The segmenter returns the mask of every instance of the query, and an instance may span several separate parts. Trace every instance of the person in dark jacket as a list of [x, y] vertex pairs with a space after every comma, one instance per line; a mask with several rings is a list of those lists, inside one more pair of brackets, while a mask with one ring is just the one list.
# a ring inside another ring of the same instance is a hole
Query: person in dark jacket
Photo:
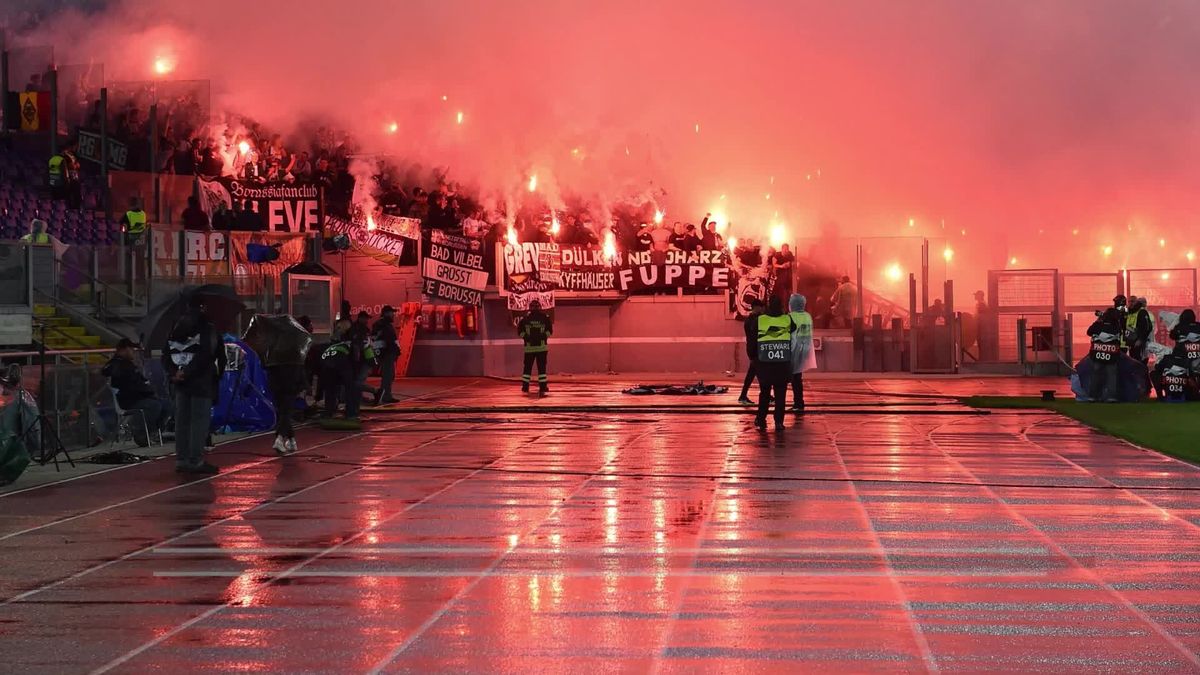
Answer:
[[1090, 354], [1093, 364], [1088, 390], [1088, 398], [1093, 401], [1118, 402], [1120, 397], [1118, 361], [1121, 355], [1120, 346], [1120, 336], [1124, 328], [1122, 311], [1116, 307], [1107, 309], [1088, 329], [1087, 333], [1092, 342]]
[[716, 231], [716, 223], [711, 221], [711, 214], [706, 214], [700, 225], [700, 247], [705, 250], [715, 250], [719, 249], [721, 245], [719, 236]]
[[1186, 309], [1181, 312], [1176, 325], [1169, 331], [1169, 337], [1177, 343], [1185, 339], [1190, 334], [1196, 334], [1200, 335], [1200, 324], [1197, 323], [1196, 314], [1192, 309]]
[[379, 361], [380, 373], [380, 385], [375, 397], [376, 405], [396, 402], [392, 392], [392, 387], [394, 382], [396, 362], [400, 354], [400, 348], [394, 322], [395, 308], [390, 305], [385, 305], [382, 309], [380, 318], [372, 328], [373, 348]]
[[529, 310], [517, 325], [518, 333], [524, 342], [524, 357], [522, 381], [522, 392], [529, 392], [533, 367], [536, 363], [538, 370], [539, 394], [544, 396], [548, 391], [548, 377], [546, 372], [548, 353], [548, 340], [553, 331], [552, 320], [542, 311], [540, 303], [535, 300], [529, 303]]
[[243, 231], [260, 231], [265, 230], [265, 226], [261, 217], [254, 209], [254, 202], [248, 199], [242, 203], [242, 210], [237, 214], [234, 226], [236, 230]]
[[127, 339], [121, 339], [117, 344], [113, 358], [102, 368], [102, 374], [109, 378], [109, 384], [114, 394], [118, 407], [124, 412], [140, 411], [144, 417], [145, 426], [133, 425], [134, 439], [138, 446], [146, 448], [149, 444], [148, 434], [152, 436], [164, 427], [171, 413], [170, 407], [160, 399], [135, 361], [135, 343]]
[[1158, 399], [1179, 402], [1200, 399], [1200, 376], [1193, 372], [1191, 360], [1187, 358], [1185, 342], [1178, 342], [1171, 354], [1157, 360], [1155, 369], [1151, 376]]
[[765, 313], [756, 316], [756, 335], [757, 375], [760, 385], [760, 391], [755, 426], [765, 431], [768, 408], [773, 398], [775, 430], [783, 430], [787, 390], [791, 380], [792, 370], [791, 347], [792, 335], [798, 328], [789, 314], [783, 310], [782, 302], [778, 296], [770, 296]]
[[164, 367], [174, 386], [176, 394], [176, 471], [184, 473], [215, 474], [219, 472], [217, 467], [204, 461], [203, 454], [210, 428], [213, 406], [219, 392], [219, 380], [225, 364], [224, 348], [219, 331], [207, 317], [203, 296], [194, 296], [189, 300], [189, 312], [177, 322], [169, 338], [164, 354]]
[[324, 417], [331, 420], [336, 414], [339, 397], [344, 393], [346, 405], [345, 414], [347, 419], [356, 419], [358, 414], [357, 406], [352, 401], [361, 395], [354, 386], [355, 370], [350, 339], [350, 321], [341, 319], [334, 327], [330, 343], [321, 355], [322, 375], [322, 385], [324, 396]]
[[1169, 337], [1175, 341], [1175, 347], [1189, 363], [1191, 373], [1200, 377], [1200, 323], [1197, 322], [1195, 312], [1191, 309], [1185, 309], [1181, 313], [1176, 324], [1169, 332]]
[[763, 305], [760, 299], [751, 299], [750, 304], [750, 312], [744, 322], [744, 331], [746, 339], [746, 351], [749, 363], [738, 402], [744, 405], [753, 405], [754, 403], [748, 396], [750, 388], [757, 375], [757, 348], [756, 344], [757, 338], [757, 318], [763, 311]]
[[188, 204], [181, 214], [184, 229], [191, 231], [206, 231], [212, 229], [209, 220], [208, 215], [201, 209], [199, 201], [195, 196], [189, 196], [187, 200]]
[[373, 400], [380, 396], [380, 390], [372, 388], [367, 385], [367, 379], [377, 362], [377, 357], [374, 347], [374, 342], [369, 321], [370, 315], [365, 311], [360, 311], [350, 329], [350, 338], [352, 345], [352, 352], [356, 365], [355, 387], [359, 394], [370, 393]]

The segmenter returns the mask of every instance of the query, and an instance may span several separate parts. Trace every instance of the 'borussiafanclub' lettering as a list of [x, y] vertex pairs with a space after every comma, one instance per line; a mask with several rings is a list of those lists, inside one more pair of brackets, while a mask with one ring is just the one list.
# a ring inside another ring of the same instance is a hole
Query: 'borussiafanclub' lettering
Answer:
[[299, 184], [295, 185], [279, 184], [257, 185], [249, 184], [235, 180], [230, 180], [228, 188], [233, 197], [244, 199], [314, 199], [320, 197], [318, 187], [314, 184]]

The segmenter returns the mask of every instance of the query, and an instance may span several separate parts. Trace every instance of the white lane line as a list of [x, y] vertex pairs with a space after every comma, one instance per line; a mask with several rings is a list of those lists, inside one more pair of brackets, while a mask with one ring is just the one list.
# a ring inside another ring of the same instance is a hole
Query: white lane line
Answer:
[[[336, 544], [296, 564], [279, 574], [258, 582], [248, 593], [252, 595], [281, 579], [290, 577], [312, 562], [349, 544], [360, 537], [388, 523], [482, 472], [484, 468], [502, 460], [507, 455], [501, 455], [483, 467], [449, 483], [441, 488], [417, 501], [410, 504], [396, 513], [354, 533]], [[92, 671], [92, 675], [99, 675], [122, 665], [148, 650], [238, 602], [240, 598], [213, 607], [119, 657]], [[465, 430], [448, 434], [440, 438], [446, 438], [463, 433]], [[549, 432], [538, 437], [539, 440], [554, 432]]]
[[[384, 462], [461, 432], [452, 432], [409, 449], [351, 469], [345, 473], [336, 475], [280, 497], [259, 503], [254, 506], [229, 516], [192, 529], [159, 542], [144, 547], [78, 572], [58, 580], [13, 596], [0, 603], [0, 607], [16, 602], [22, 601], [33, 595], [56, 587], [154, 549], [158, 546], [174, 542], [217, 525], [241, 518], [247, 514], [294, 497], [342, 478], [350, 476], [369, 468], [375, 463]], [[364, 432], [333, 440], [310, 448], [315, 449], [353, 439], [370, 432]], [[398, 428], [404, 425], [396, 424], [382, 429]]]
[[[663, 630], [660, 643], [654, 651], [654, 659], [649, 673], [656, 675], [662, 671], [666, 655], [681, 617], [691, 586], [690, 580], [696, 576], [697, 568], [703, 547], [701, 546], [688, 563], [688, 573], [682, 575], [685, 580], [676, 591], [677, 596], [667, 617], [667, 623]], [[710, 507], [703, 515], [696, 536], [696, 541], [703, 544], [712, 521], [717, 513], [723, 487], [727, 484], [738, 484], [738, 478], [734, 476], [722, 479], [714, 482]], [[737, 443], [729, 443], [722, 461], [721, 473], [724, 477], [729, 474], [729, 468]]]
[[[774, 547], [663, 547], [645, 548], [610, 546], [606, 547], [539, 548], [521, 548], [519, 553], [526, 554], [570, 556], [575, 555], [656, 555], [670, 554], [741, 555], [822, 555], [861, 554], [878, 555], [878, 548]], [[480, 554], [498, 553], [507, 549], [507, 544], [494, 547], [424, 546], [401, 546], [344, 547], [340, 552], [353, 555]], [[272, 547], [250, 548], [194, 547], [158, 547], [148, 553], [167, 555], [289, 555], [318, 553], [326, 549], [317, 547]], [[905, 555], [931, 554], [938, 555], [986, 554], [1004, 556], [1049, 555], [1049, 549], [1033, 547], [1009, 547], [997, 548], [975, 547], [897, 547], [886, 549], [890, 554]]]
[[881, 539], [866, 505], [862, 500], [857, 487], [853, 481], [840, 447], [838, 437], [846, 428], [834, 432], [826, 427], [826, 432], [834, 453], [837, 463], [847, 480], [846, 484], [853, 501], [861, 515], [866, 532], [871, 538], [877, 548], [884, 570], [884, 576], [889, 579], [909, 625], [913, 637], [927, 671], [937, 674], [940, 670], [924, 632], [914, 613], [910, 599], [902, 584], [898, 581], [898, 577], [907, 575], [898, 573], [891, 561], [891, 554]]
[[[1043, 540], [1049, 548], [1063, 557], [1100, 588], [1106, 591], [1133, 615], [1144, 623], [1156, 634], [1177, 651], [1194, 666], [1200, 667], [1200, 655], [1182, 642], [1178, 638], [1101, 576], [1098, 571], [1085, 565], [1046, 531], [1033, 522], [1018, 509], [1018, 504], [1011, 503], [990, 486], [981, 483], [980, 489], [984, 491], [1005, 511], [1015, 520], [1022, 524], [1032, 534]], [[943, 427], [953, 425], [959, 422], [952, 422], [937, 426], [925, 435], [928, 442], [961, 470], [979, 481], [980, 479], [973, 469], [967, 466], [950, 450], [935, 439], [933, 432]], [[913, 434], [920, 434], [922, 430], [912, 427]]]
[[[480, 580], [487, 577], [542, 578], [708, 578], [745, 577], [764, 578], [849, 577], [886, 578], [890, 576], [946, 578], [1043, 578], [1050, 575], [1045, 572], [1016, 572], [1007, 569], [993, 570], [946, 570], [940, 569], [896, 571], [892, 573], [875, 571], [806, 571], [716, 570], [712, 571], [694, 570], [669, 571], [664, 569], [656, 571], [562, 570], [482, 570], [387, 570], [365, 571], [330, 570], [325, 571], [303, 570], [277, 575], [263, 574], [261, 579], [298, 578], [473, 578]], [[237, 578], [246, 576], [246, 570], [197, 570], [193, 571], [155, 571], [152, 576], [162, 578]]]
[[[1161, 515], [1174, 520], [1185, 527], [1200, 532], [1200, 525], [1162, 506], [1151, 501], [1134, 490], [1117, 484], [1110, 479], [1087, 467], [1079, 464], [1066, 456], [1029, 437], [1028, 432], [1040, 423], [1035, 423], [1021, 430], [1020, 435], [1023, 440], [1098, 480], [1102, 481], [1112, 487], [1117, 489], [1150, 508], [1154, 509]], [[1144, 453], [1151, 452], [1134, 444], [1124, 441], [1128, 445]], [[1104, 432], [1092, 429], [1092, 433], [1101, 434]], [[1160, 453], [1154, 453], [1162, 458], [1167, 456]], [[940, 427], [930, 432], [931, 437]], [[1188, 479], [1194, 480], [1196, 476], [1187, 476]]]
[[[186, 482], [133, 498], [112, 504], [79, 514], [62, 518], [40, 525], [0, 536], [1, 541], [94, 515], [161, 495], [176, 490], [182, 489], [231, 475], [282, 459], [281, 457], [275, 456], [218, 474], [197, 479], [190, 480]], [[308, 447], [289, 456], [296, 456], [320, 447], [325, 447], [328, 443]], [[443, 392], [428, 393], [408, 400], [413, 400]], [[463, 385], [442, 391], [447, 392], [463, 388], [471, 385]], [[351, 438], [362, 435], [367, 432], [363, 432], [343, 438]], [[28, 489], [39, 489], [46, 486], [33, 486]], [[248, 439], [240, 439], [231, 443], [238, 443]], [[100, 474], [88, 474], [84, 477]]]
[[381, 659], [368, 671], [369, 675], [378, 675], [418, 640], [432, 627], [441, 620], [458, 601], [472, 591], [484, 579], [493, 575], [499, 566], [520, 544], [525, 537], [534, 532], [549, 520], [562, 511], [564, 506], [594, 480], [602, 474], [603, 469], [615, 463], [620, 456], [622, 450], [634, 444], [657, 429], [653, 425], [632, 439], [621, 443], [621, 447], [602, 463], [599, 469], [584, 480], [550, 509], [547, 514], [528, 527], [486, 568], [476, 577], [454, 595], [387, 655]]

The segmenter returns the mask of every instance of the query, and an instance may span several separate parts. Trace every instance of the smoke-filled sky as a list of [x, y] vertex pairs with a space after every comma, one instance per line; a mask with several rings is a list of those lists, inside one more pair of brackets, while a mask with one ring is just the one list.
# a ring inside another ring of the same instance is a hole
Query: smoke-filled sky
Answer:
[[23, 39], [55, 45], [59, 64], [101, 61], [108, 80], [149, 79], [154, 58], [169, 56], [177, 65], [173, 78], [212, 80], [213, 108], [228, 107], [283, 126], [313, 112], [333, 116], [357, 131], [366, 149], [401, 155], [427, 166], [449, 166], [453, 177], [494, 190], [517, 190], [535, 172], [545, 190], [582, 193], [603, 202], [656, 185], [668, 218], [696, 221], [708, 210], [724, 212], [742, 236], [764, 232], [775, 218], [799, 238], [821, 234], [944, 236], [954, 250], [950, 277], [1007, 265], [1088, 268], [1189, 265], [1184, 253], [1200, 247], [1200, 2], [1104, 0], [880, 0], [715, 2], [471, 0], [256, 0], [111, 1], [99, 15], [58, 14]]

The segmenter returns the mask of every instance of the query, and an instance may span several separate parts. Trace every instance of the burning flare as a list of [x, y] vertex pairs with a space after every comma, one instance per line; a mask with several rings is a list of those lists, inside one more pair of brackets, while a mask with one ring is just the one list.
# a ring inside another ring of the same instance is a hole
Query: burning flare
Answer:
[[456, 120], [459, 125], [463, 124], [464, 117], [464, 113], [462, 111], [458, 111], [460, 112], [457, 112]]
[[603, 245], [603, 252], [606, 260], [611, 263], [615, 261], [617, 257], [617, 251], [613, 232], [610, 230], [605, 232], [605, 239]]
[[161, 76], [169, 74], [174, 71], [175, 65], [174, 60], [166, 56], [158, 56], [153, 63], [153, 69], [156, 74]]
[[371, 214], [368, 214], [366, 219], [367, 227], [367, 231], [374, 231], [377, 226]]
[[537, 176], [538, 175], [534, 174], [530, 176], [528, 183], [528, 192], [536, 192], [537, 188]]
[[515, 228], [509, 226], [506, 237], [509, 244], [513, 246], [518, 246], [519, 242]]
[[251, 144], [247, 141], [244, 140], [238, 143], [238, 148], [241, 155], [245, 155], [249, 153], [251, 149]]
[[771, 246], [777, 248], [787, 241], [787, 231], [785, 225], [778, 223], [771, 226], [769, 234], [769, 241]]
[[897, 282], [903, 278], [903, 271], [901, 267], [898, 263], [893, 263], [885, 269], [885, 275], [890, 281]]
[[665, 216], [665, 212], [661, 210], [656, 209], [653, 219], [656, 225], [662, 224]]
[[560, 223], [557, 214], [552, 214], [552, 220], [550, 230], [551, 235], [556, 236], [560, 233]]

